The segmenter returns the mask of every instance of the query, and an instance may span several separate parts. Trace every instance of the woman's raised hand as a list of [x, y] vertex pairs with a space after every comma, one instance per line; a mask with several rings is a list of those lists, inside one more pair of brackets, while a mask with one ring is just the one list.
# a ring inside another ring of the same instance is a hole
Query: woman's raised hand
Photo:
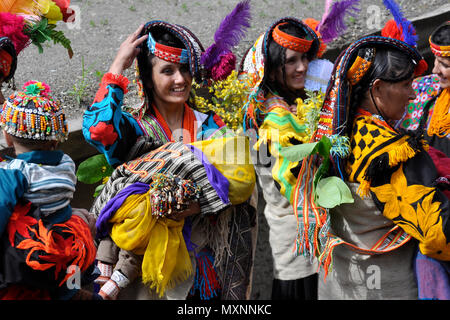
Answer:
[[109, 72], [116, 74], [122, 74], [123, 71], [127, 69], [132, 65], [134, 60], [139, 53], [141, 49], [138, 47], [149, 37], [146, 35], [139, 37], [144, 27], [143, 23], [135, 32], [128, 36], [128, 37], [121, 45], [113, 62], [110, 67]]

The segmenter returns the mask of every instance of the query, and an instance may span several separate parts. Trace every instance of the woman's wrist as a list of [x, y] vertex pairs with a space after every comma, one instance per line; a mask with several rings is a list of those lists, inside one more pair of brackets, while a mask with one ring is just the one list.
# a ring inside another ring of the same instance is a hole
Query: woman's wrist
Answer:
[[124, 70], [123, 63], [117, 60], [114, 60], [110, 67], [108, 72], [113, 74], [122, 75]]

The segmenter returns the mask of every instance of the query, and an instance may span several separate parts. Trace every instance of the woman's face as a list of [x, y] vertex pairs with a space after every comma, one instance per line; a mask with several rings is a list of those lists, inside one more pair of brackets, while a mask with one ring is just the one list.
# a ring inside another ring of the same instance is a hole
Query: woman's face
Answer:
[[307, 58], [306, 53], [298, 52], [290, 49], [286, 49], [285, 66], [284, 64], [285, 74], [285, 79], [283, 79], [283, 67], [279, 67], [275, 72], [275, 79], [278, 83], [282, 84], [291, 91], [296, 91], [304, 89], [305, 83], [306, 74], [308, 67], [309, 60]]
[[450, 88], [450, 58], [440, 57], [435, 57], [434, 67], [432, 71], [435, 74], [439, 77], [440, 81], [440, 86], [442, 89], [446, 89]]
[[412, 87], [412, 83], [414, 76], [413, 74], [410, 78], [403, 81], [393, 83], [379, 80], [377, 91], [377, 105], [380, 110], [385, 118], [388, 118], [385, 120], [397, 120], [401, 119], [410, 100], [414, 100], [416, 96], [415, 92]]
[[168, 62], [157, 57], [152, 58], [152, 83], [150, 86], [153, 93], [153, 98], [156, 104], [161, 106], [169, 104], [171, 105], [176, 104], [183, 104], [188, 100], [192, 84], [192, 77], [190, 73], [188, 65]]

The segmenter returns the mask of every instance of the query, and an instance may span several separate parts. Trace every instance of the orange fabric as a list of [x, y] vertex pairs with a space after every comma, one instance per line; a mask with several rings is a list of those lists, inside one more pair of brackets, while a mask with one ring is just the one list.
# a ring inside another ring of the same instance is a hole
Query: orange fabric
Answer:
[[[186, 104], [184, 105], [183, 122], [182, 126], [183, 130], [183, 143], [190, 143], [196, 141], [196, 136], [197, 132], [195, 122], [196, 119], [193, 110]], [[174, 141], [172, 137], [172, 133], [164, 118], [155, 106], [153, 104], [153, 108], [157, 121], [159, 122], [170, 141]]]
[[287, 24], [288, 23], [281, 23], [275, 27], [272, 34], [273, 40], [281, 46], [298, 52], [308, 52], [313, 42], [312, 40], [308, 40], [295, 37], [284, 32], [279, 29], [280, 26]]
[[450, 132], [450, 116], [449, 112], [450, 102], [450, 89], [444, 89], [440, 94], [435, 103], [433, 112], [432, 117], [429, 124], [428, 130], [427, 132], [429, 136], [436, 135], [441, 138], [447, 136]]

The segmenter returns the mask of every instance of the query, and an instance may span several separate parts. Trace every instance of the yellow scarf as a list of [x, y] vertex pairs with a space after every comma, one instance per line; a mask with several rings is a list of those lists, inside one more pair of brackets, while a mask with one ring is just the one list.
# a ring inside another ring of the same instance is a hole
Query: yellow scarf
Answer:
[[444, 89], [440, 94], [436, 101], [433, 109], [433, 113], [431, 118], [427, 132], [429, 136], [435, 135], [442, 138], [450, 134], [450, 116], [449, 112], [450, 102], [450, 89]]
[[162, 297], [166, 289], [172, 288], [178, 283], [187, 279], [193, 272], [192, 264], [183, 238], [182, 231], [184, 220], [180, 221], [176, 221], [164, 218], [158, 219], [151, 214], [151, 205], [149, 192], [142, 194], [132, 195], [127, 198], [123, 204], [116, 212], [110, 221], [113, 225], [111, 233], [112, 240], [121, 248], [143, 256], [142, 271], [142, 279], [144, 284], [149, 284], [150, 288], [155, 289], [158, 294]]
[[[376, 165], [381, 156], [385, 155], [388, 161], [387, 165], [391, 168], [402, 162], [414, 157], [417, 151], [412, 148], [408, 141], [410, 137], [406, 135], [401, 136], [389, 127], [387, 123], [374, 117], [367, 111], [359, 109], [355, 118], [353, 131], [354, 133], [351, 139], [351, 143], [352, 147], [351, 154], [347, 161], [346, 168], [349, 182], [359, 182], [360, 186], [357, 191], [361, 198], [368, 196], [370, 191], [371, 179], [369, 172], [370, 165]], [[423, 139], [421, 142], [424, 148], [428, 151], [428, 146]]]

